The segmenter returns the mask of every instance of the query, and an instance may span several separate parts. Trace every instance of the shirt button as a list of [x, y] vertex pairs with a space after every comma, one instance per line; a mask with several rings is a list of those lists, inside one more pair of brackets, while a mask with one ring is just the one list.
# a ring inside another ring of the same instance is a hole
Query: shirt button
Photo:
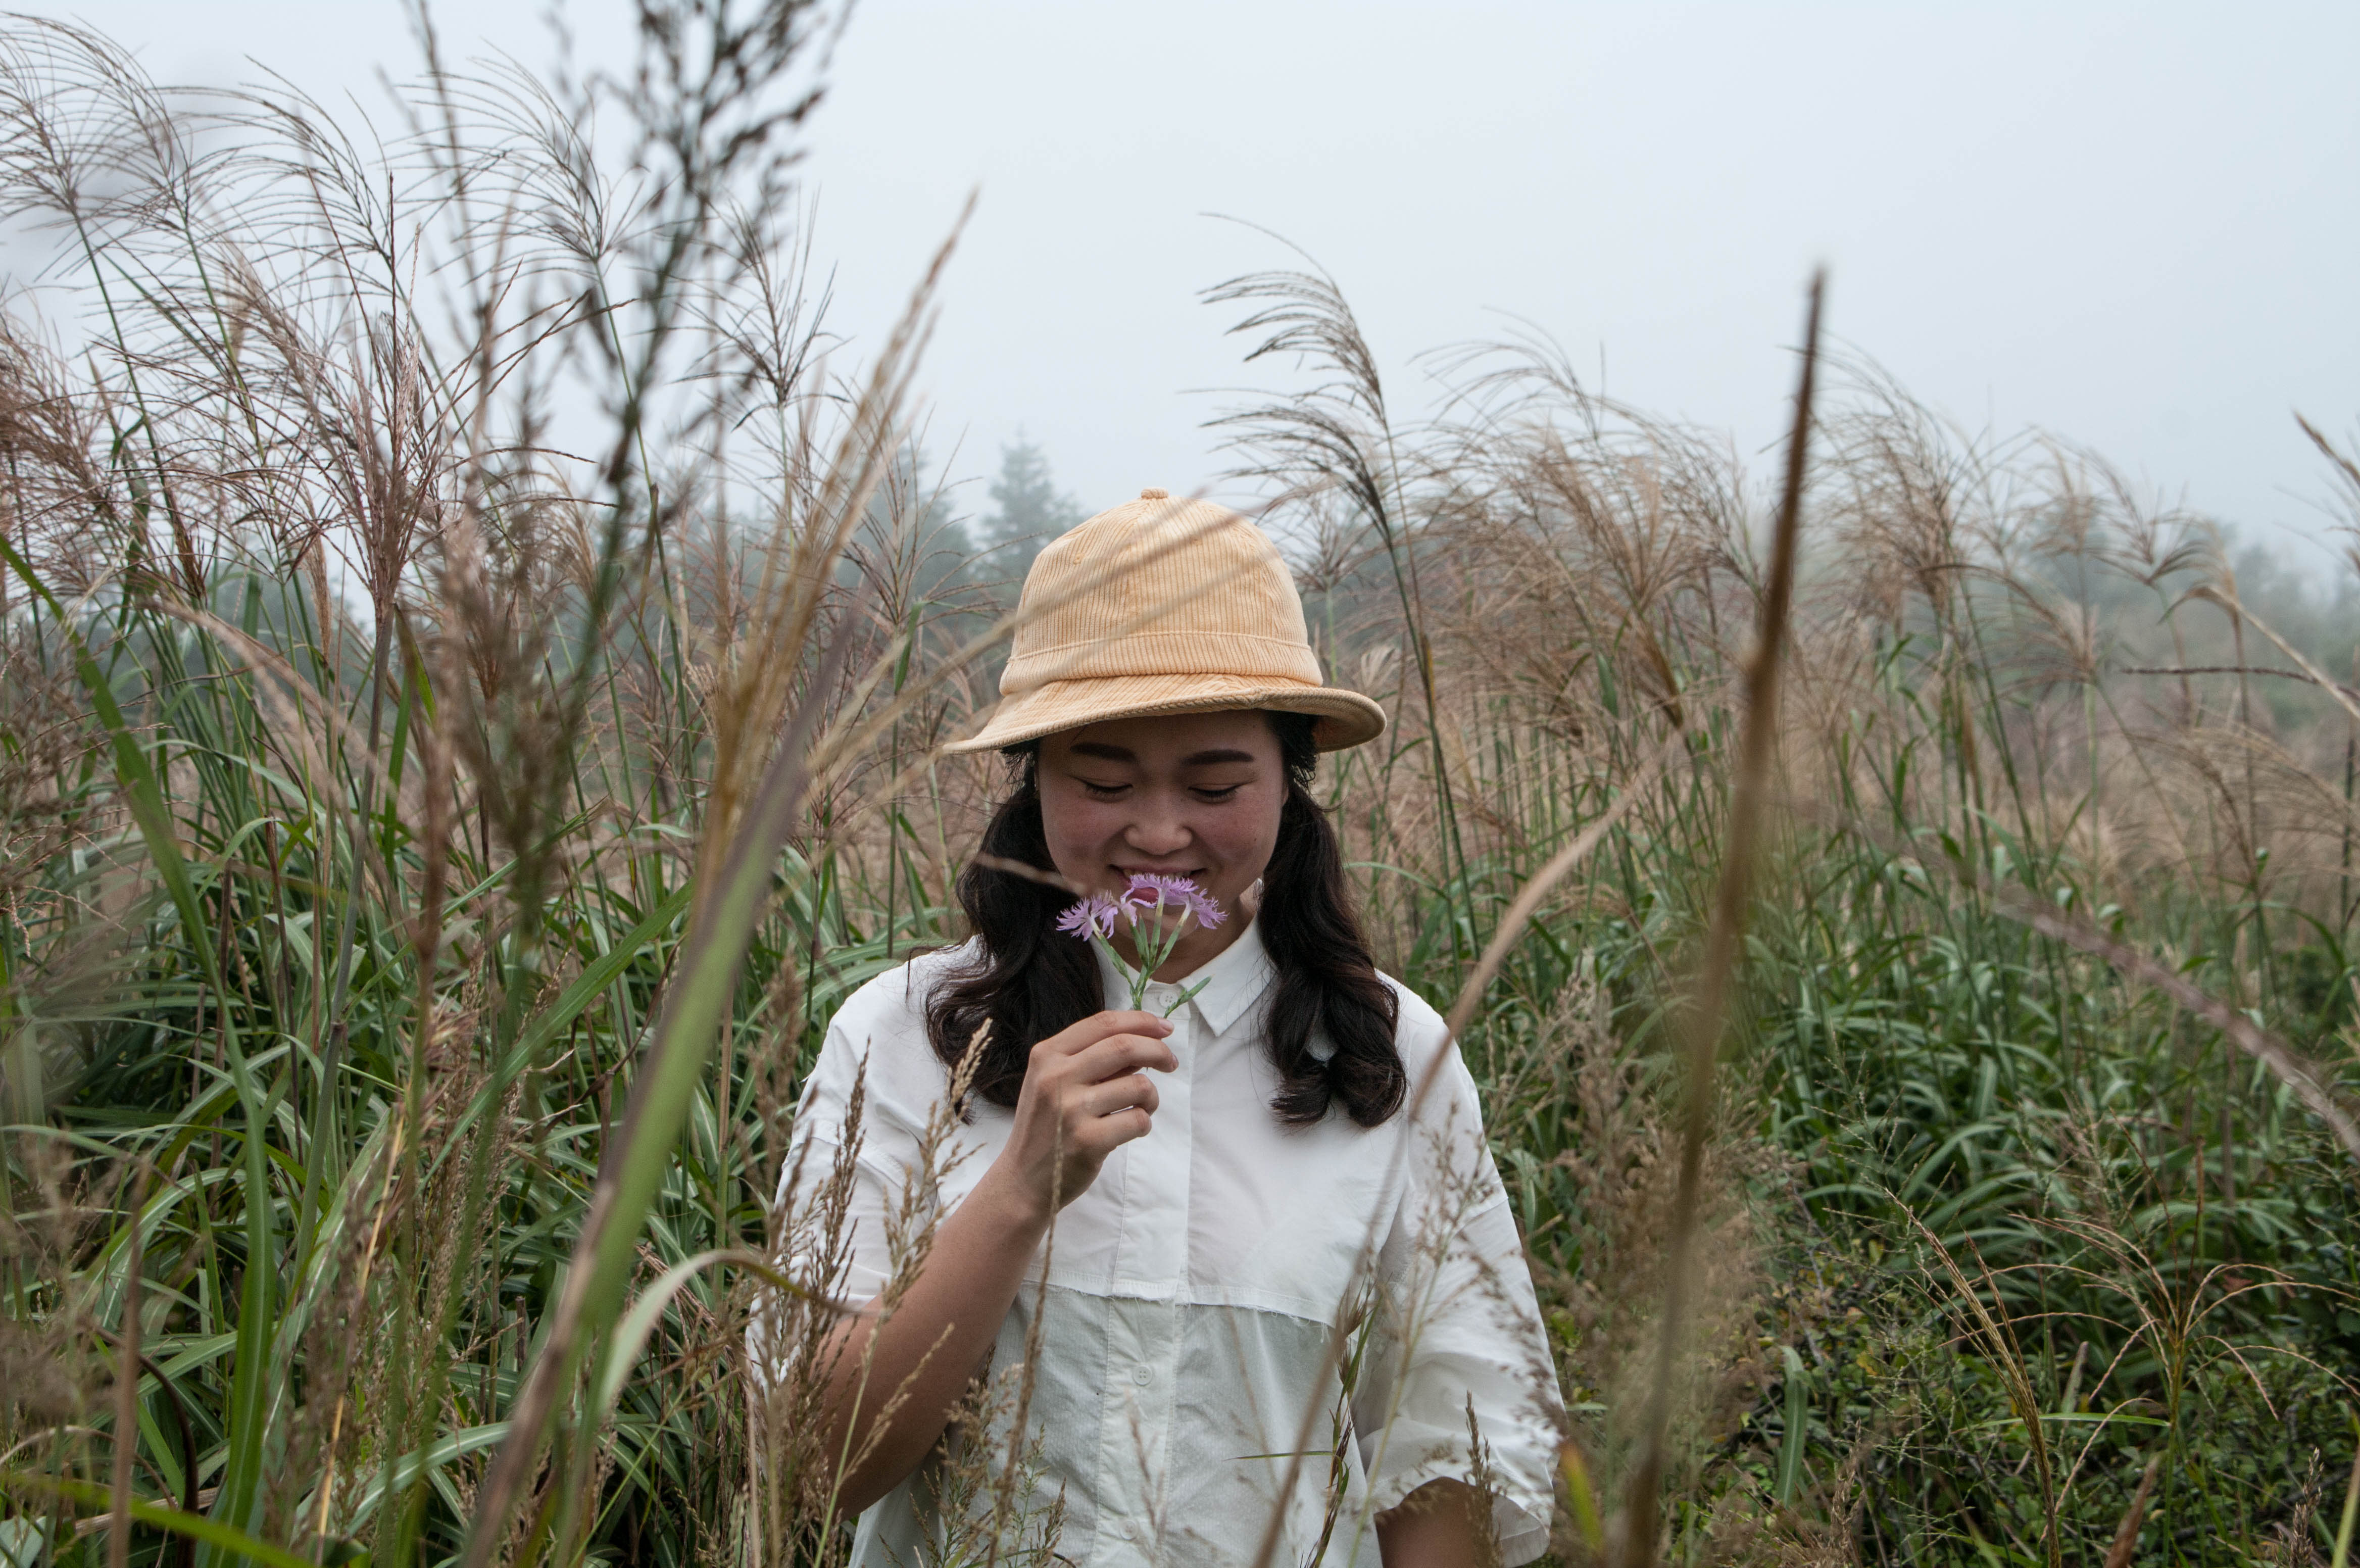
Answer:
[[1149, 1367], [1142, 1365], [1134, 1368], [1131, 1376], [1134, 1384], [1144, 1387], [1153, 1381], [1153, 1373]]

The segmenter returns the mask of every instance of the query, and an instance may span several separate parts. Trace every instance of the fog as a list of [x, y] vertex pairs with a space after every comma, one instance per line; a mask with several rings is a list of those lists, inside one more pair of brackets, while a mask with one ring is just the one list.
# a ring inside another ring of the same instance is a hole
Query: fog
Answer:
[[[1840, 340], [1972, 430], [2042, 426], [2106, 455], [2161, 496], [2214, 513], [2258, 543], [2317, 537], [2324, 473], [2292, 416], [2348, 433], [2360, 412], [2360, 296], [2348, 280], [2360, 181], [2360, 104], [2346, 79], [2360, 45], [2360, 7], [2287, 5], [2230, 12], [2192, 6], [1220, 4], [1165, 6], [870, 0], [850, 18], [807, 141], [812, 244], [850, 358], [884, 332], [971, 192], [979, 202], [956, 257], [927, 371], [929, 450], [977, 510], [1002, 444], [1024, 433], [1044, 448], [1059, 483], [1091, 510], [1157, 483], [1179, 491], [1216, 484], [1224, 461], [1202, 423], [1224, 405], [1217, 389], [1287, 385], [1286, 367], [1240, 365], [1234, 310], [1198, 303], [1201, 288], [1294, 258], [1255, 224], [1301, 246], [1340, 282], [1382, 356], [1399, 415], [1415, 418], [1432, 395], [1422, 351], [1528, 328], [1555, 339], [1594, 389], [1766, 446], [1778, 429], [1808, 269], [1830, 269], [1830, 326]], [[133, 46], [158, 80], [223, 83], [278, 71], [330, 103], [345, 95], [383, 113], [377, 72], [410, 75], [419, 56], [394, 1], [120, 3], [33, 7], [86, 19]], [[530, 64], [553, 57], [540, 5], [435, 9], [451, 56], [502, 49]], [[620, 58], [630, 8], [583, 0], [563, 11], [585, 60]]]

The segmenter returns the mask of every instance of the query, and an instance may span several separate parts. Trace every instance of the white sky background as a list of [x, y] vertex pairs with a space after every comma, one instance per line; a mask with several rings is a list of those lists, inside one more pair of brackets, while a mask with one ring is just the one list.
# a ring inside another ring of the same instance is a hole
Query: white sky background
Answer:
[[[2339, 434], [2360, 427], [2360, 5], [1776, 5], [1392, 4], [1378, 0], [1197, 0], [1185, 6], [1098, 0], [867, 0], [855, 14], [809, 139], [816, 257], [836, 270], [832, 323], [859, 348], [883, 334], [971, 188], [981, 203], [954, 265], [928, 371], [931, 453], [966, 478], [962, 507], [981, 511], [1000, 444], [1022, 431], [1044, 445], [1059, 482], [1093, 511], [1153, 483], [1188, 492], [1225, 466], [1202, 422], [1226, 403], [1196, 389], [1293, 385], [1282, 367], [1240, 367], [1236, 308], [1198, 304], [1199, 288], [1290, 258], [1275, 243], [1203, 214], [1246, 217], [1298, 242], [1338, 279], [1383, 358], [1396, 411], [1414, 416], [1430, 394], [1416, 352], [1504, 334], [1520, 316], [1557, 339], [1588, 380], [1629, 403], [1727, 431], [1752, 455], [1778, 434], [1809, 267], [1830, 266], [1829, 328], [1926, 401], [1976, 430], [2040, 426], [2100, 451], [2161, 495], [2231, 521], [2247, 538], [2289, 543], [2321, 535], [2325, 470], [2292, 422], [2296, 409]], [[233, 82], [274, 68], [332, 104], [348, 92], [377, 106], [376, 68], [406, 77], [417, 62], [396, 0], [83, 0], [29, 8], [90, 21], [134, 47], [159, 82]], [[552, 57], [538, 0], [435, 5], [451, 57], [494, 45], [536, 65]], [[585, 55], [614, 57], [627, 46], [627, 0], [575, 0], [566, 10]]]

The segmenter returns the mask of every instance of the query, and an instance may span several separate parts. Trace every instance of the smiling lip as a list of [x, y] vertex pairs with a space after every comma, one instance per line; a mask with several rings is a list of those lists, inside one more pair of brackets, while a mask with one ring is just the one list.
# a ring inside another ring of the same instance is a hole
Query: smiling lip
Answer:
[[1127, 866], [1117, 865], [1110, 868], [1124, 876], [1142, 875], [1177, 876], [1193, 878], [1202, 873], [1202, 867]]

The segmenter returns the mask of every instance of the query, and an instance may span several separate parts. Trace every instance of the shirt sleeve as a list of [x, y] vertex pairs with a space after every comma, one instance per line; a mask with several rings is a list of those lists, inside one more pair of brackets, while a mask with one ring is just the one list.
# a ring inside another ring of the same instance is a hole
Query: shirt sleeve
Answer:
[[[1402, 1201], [1380, 1254], [1369, 1336], [1352, 1393], [1354, 1422], [1375, 1511], [1390, 1509], [1425, 1483], [1444, 1477], [1481, 1484], [1491, 1497], [1502, 1563], [1524, 1564], [1546, 1551], [1553, 1507], [1555, 1460], [1566, 1420], [1554, 1367], [1506, 1192], [1485, 1144], [1475, 1085], [1453, 1045], [1446, 1043], [1422, 1100], [1411, 1108]], [[1417, 1098], [1419, 1069], [1413, 1064], [1410, 1093]]]

